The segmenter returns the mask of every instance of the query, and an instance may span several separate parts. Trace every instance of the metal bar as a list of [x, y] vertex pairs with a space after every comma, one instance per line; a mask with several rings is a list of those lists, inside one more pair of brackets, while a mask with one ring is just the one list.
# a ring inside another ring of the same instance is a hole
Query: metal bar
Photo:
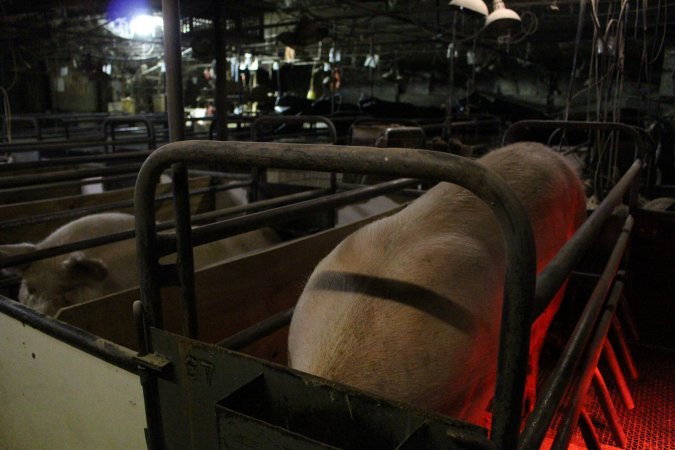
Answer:
[[607, 301], [601, 302], [604, 307], [590, 341], [587, 351], [584, 356], [580, 371], [581, 375], [579, 382], [575, 384], [572, 388], [571, 402], [567, 409], [562, 423], [558, 428], [558, 432], [551, 448], [553, 450], [564, 450], [568, 448], [570, 439], [575, 427], [579, 420], [579, 415], [586, 395], [590, 386], [594, 370], [597, 365], [603, 343], [606, 339], [607, 333], [619, 299], [623, 289], [623, 281], [617, 280], [613, 285]]
[[189, 169], [189, 174], [199, 176], [209, 176], [219, 178], [224, 178], [230, 180], [237, 180], [242, 181], [246, 180], [251, 184], [251, 176], [247, 174], [239, 173], [222, 172], [218, 171], [211, 170], [193, 169]]
[[566, 120], [524, 120], [512, 124], [505, 132], [501, 143], [505, 145], [515, 140], [516, 134], [524, 129], [559, 128], [569, 130], [617, 131], [625, 133], [635, 144], [638, 151], [638, 158], [644, 160], [647, 155], [646, 145], [639, 131], [634, 127], [618, 122], [567, 121]]
[[30, 142], [12, 143], [0, 143], [0, 153], [15, 153], [37, 151], [58, 150], [65, 149], [84, 148], [89, 147], [102, 148], [108, 145], [122, 145], [145, 144], [151, 143], [148, 137], [134, 137], [132, 138], [124, 138], [113, 140], [91, 139], [93, 140], [71, 140]]
[[626, 409], [631, 410], [635, 408], [635, 405], [629, 388], [613, 347], [607, 338], [604, 342], [602, 352], [616, 383], [619, 394]]
[[337, 132], [334, 123], [328, 118], [324, 116], [315, 116], [310, 115], [306, 116], [262, 116], [255, 120], [251, 125], [251, 141], [259, 141], [258, 128], [263, 124], [293, 124], [316, 123], [322, 123], [326, 124], [331, 138], [331, 143], [335, 144], [337, 141]]
[[322, 197], [330, 192], [328, 189], [316, 189], [314, 190], [301, 192], [284, 196], [276, 197], [247, 204], [219, 210], [203, 213], [193, 217], [193, 224], [201, 224], [209, 222], [213, 220], [240, 213], [247, 213], [267, 209], [301, 201]]
[[[63, 210], [15, 219], [0, 222], [0, 231], [34, 224], [47, 222], [52, 220], [79, 217], [104, 211], [121, 209], [133, 207], [133, 199], [97, 205]], [[228, 190], [236, 188], [249, 186], [250, 182], [238, 182], [234, 183], [212, 186], [192, 191], [188, 194], [191, 196]], [[162, 203], [174, 199], [174, 194], [165, 194], [155, 198], [156, 203]]]
[[[410, 197], [415, 198], [419, 197], [425, 193], [426, 191], [418, 189], [404, 189], [396, 193], [398, 195], [402, 195]], [[347, 183], [339, 181], [335, 183], [338, 189], [343, 189], [345, 190], [350, 189], [354, 189], [364, 187], [364, 184], [354, 183]]]
[[135, 234], [134, 229], [113, 234], [52, 247], [42, 249], [32, 252], [8, 257], [4, 258], [0, 258], [0, 269], [24, 264], [58, 255], [59, 255], [82, 249], [103, 245], [127, 239], [133, 238]]
[[[28, 263], [78, 250], [94, 247], [133, 238], [135, 237], [135, 229], [121, 232], [43, 249], [32, 252], [4, 258], [0, 258], [0, 269]], [[300, 198], [312, 198], [319, 194], [318, 190], [305, 193], [292, 194], [288, 196], [278, 197], [260, 202], [200, 214], [193, 217], [195, 223], [211, 220], [215, 218], [263, 209], [298, 200]], [[159, 231], [168, 230], [174, 227], [174, 221], [160, 222], [155, 228]], [[371, 191], [371, 196], [380, 195], [378, 190]], [[326, 207], [331, 206], [330, 199], [326, 199]]]
[[597, 320], [601, 312], [611, 285], [629, 241], [629, 237], [634, 223], [633, 219], [630, 215], [626, 220], [605, 268], [593, 291], [581, 316], [560, 358], [546, 382], [522, 433], [518, 448], [522, 450], [528, 449], [539, 449], [555, 413], [569, 385], [569, 381], [573, 378], [582, 356], [590, 339]]
[[124, 164], [124, 165], [104, 167], [105, 168], [83, 169], [72, 170], [36, 175], [20, 175], [12, 177], [0, 177], [0, 189], [11, 188], [26, 186], [33, 186], [38, 183], [46, 183], [107, 175], [122, 174], [124, 173], [137, 172], [141, 166], [138, 164]]
[[[180, 27], [180, 5], [179, 0], [162, 0], [164, 48], [164, 55], [166, 67], [167, 110], [169, 129], [169, 138], [171, 142], [180, 141], [185, 138], [185, 131], [181, 58]], [[157, 373], [142, 371], [142, 383], [145, 403], [147, 427], [146, 432], [146, 439], [149, 450], [159, 450], [166, 447], [163, 436]], [[142, 229], [136, 219], [137, 253], [140, 255], [144, 254], [148, 256], [146, 270], [139, 272], [141, 291], [145, 285], [149, 295], [159, 297], [159, 282], [153, 286], [147, 286], [149, 277], [158, 281], [161, 272], [155, 246], [149, 239], [143, 239], [143, 233], [148, 229]], [[149, 337], [149, 328], [157, 323], [162, 323], [161, 310], [153, 307], [146, 301], [142, 301], [141, 315], [145, 329], [143, 336], [147, 352], [153, 352], [152, 341]], [[139, 202], [135, 201], [135, 217], [142, 215], [142, 207], [139, 215]], [[154, 234], [155, 225], [154, 220], [150, 227]], [[150, 195], [154, 198], [154, 189], [156, 182]], [[152, 199], [148, 205], [152, 207]]]
[[626, 436], [620, 423], [618, 417], [616, 410], [603, 377], [599, 369], [596, 367], [593, 374], [593, 380], [594, 391], [605, 416], [606, 421], [609, 427], [615, 442], [620, 448], [625, 448], [626, 444]]
[[[104, 120], [102, 124], [103, 136], [107, 142], [107, 132], [109, 127], [111, 134], [111, 142], [115, 141], [114, 135], [115, 125], [133, 123], [140, 123], [144, 125], [146, 129], [146, 134], [148, 146], [148, 150], [152, 150], [155, 146], [156, 140], [153, 126], [148, 118], [141, 116], [125, 116], [121, 117], [109, 117]], [[113, 145], [113, 152], [115, 143]]]
[[75, 164], [108, 162], [117, 161], [139, 159], [144, 159], [152, 152], [146, 151], [140, 151], [136, 152], [128, 152], [109, 154], [97, 154], [89, 156], [83, 156], [71, 157], [43, 160], [24, 162], [17, 162], [0, 165], [0, 173], [5, 172], [13, 172], [18, 170], [22, 170], [49, 167], [58, 166], [66, 166]]
[[641, 168], [641, 162], [636, 160], [597, 208], [581, 226], [570, 240], [563, 246], [549, 263], [538, 275], [535, 296], [533, 319], [537, 318], [546, 308], [551, 300], [571, 271], [579, 262], [593, 242], [597, 239], [613, 210], [617, 206], [634, 181]]
[[616, 341], [618, 344], [618, 348], [631, 379], [635, 380], [639, 378], [639, 374], [636, 367], [629, 347], [627, 343], [621, 322], [617, 316], [614, 317], [612, 324], [612, 328], [616, 337]]
[[136, 179], [137, 174], [135, 173], [128, 175], [121, 175], [109, 177], [98, 177], [62, 182], [42, 184], [34, 186], [27, 186], [15, 188], [4, 189], [0, 189], [0, 195], [7, 196], [26, 192], [50, 189], [55, 189], [63, 187], [76, 186], [80, 186], [92, 184], [104, 183], [125, 180]]
[[[1, 137], [9, 137], [11, 133], [10, 132], [13, 122], [25, 122], [29, 123], [33, 125], [34, 131], [34, 135], [38, 140], [42, 140], [42, 135], [40, 126], [37, 119], [33, 117], [25, 116], [11, 116], [8, 125], [9, 129], [7, 135]], [[0, 120], [4, 121], [8, 118], [4, 117], [1, 117]], [[23, 134], [22, 137], [26, 137]], [[13, 137], [16, 138], [16, 136]]]
[[198, 329], [195, 288], [194, 271], [193, 245], [191, 237], [192, 232], [189, 184], [187, 174], [187, 167], [185, 163], [172, 164], [173, 178], [174, 209], [175, 213], [177, 259], [176, 266], [178, 270], [178, 279], [181, 292], [181, 296], [183, 327], [183, 335], [195, 339], [198, 335]]
[[[226, 221], [206, 225], [196, 228], [192, 231], [193, 243], [198, 246], [216, 239], [257, 229], [261, 223], [272, 224], [286, 221], [293, 215], [302, 214], [332, 207], [341, 206], [396, 190], [401, 186], [415, 184], [417, 180], [405, 179], [399, 179], [391, 182], [351, 191], [343, 192], [321, 198], [304, 201], [261, 212], [251, 214]], [[158, 238], [160, 243], [160, 255], [173, 253], [174, 249], [173, 245], [174, 237], [170, 234], [164, 234]]]
[[[507, 250], [507, 270], [499, 349], [498, 374], [493, 411], [492, 431], [491, 438], [498, 448], [514, 448], [517, 441], [528, 354], [531, 302], [534, 293], [535, 273], [534, 245], [530, 223], [521, 204], [502, 180], [473, 161], [450, 154], [420, 150], [390, 148], [385, 154], [378, 148], [317, 145], [199, 141], [185, 141], [172, 143], [160, 148], [147, 158], [139, 175], [135, 193], [136, 207], [136, 224], [142, 301], [147, 312], [148, 327], [161, 326], [160, 272], [158, 268], [158, 238], [152, 209], [153, 193], [162, 171], [169, 165], [178, 162], [227, 163], [254, 166], [327, 171], [344, 171], [378, 175], [401, 176], [448, 181], [468, 189], [489, 205], [502, 226]], [[198, 229], [192, 232], [196, 242]]]
[[135, 352], [82, 330], [67, 323], [55, 319], [38, 312], [20, 303], [0, 295], [0, 312], [21, 322], [39, 331], [120, 368], [133, 373], [139, 373], [135, 359]]
[[227, 100], [227, 49], [225, 39], [225, 29], [226, 19], [223, 15], [223, 2], [213, 1], [214, 13], [214, 21], [213, 25], [214, 35], [215, 71], [215, 103], [216, 119], [209, 128], [210, 134], [209, 139], [211, 139], [211, 128], [215, 126], [217, 140], [223, 141], [228, 139]]
[[581, 409], [578, 425], [582, 435], [585, 445], [588, 450], [602, 450], [602, 446], [600, 443], [597, 433], [590, 416], [587, 411], [585, 407]]
[[180, 141], [185, 139], [185, 124], [182, 79], [181, 47], [180, 38], [180, 6], [178, 0], [162, 0], [162, 5], [164, 25], [164, 47], [166, 70], [167, 112], [169, 131], [170, 142]]
[[628, 332], [631, 337], [634, 341], [639, 341], [639, 334], [633, 318], [633, 315], [628, 302], [624, 295], [619, 303], [619, 312], [621, 315], [626, 326]]
[[256, 341], [290, 324], [295, 307], [274, 315], [219, 342], [214, 344], [232, 350], [239, 350]]

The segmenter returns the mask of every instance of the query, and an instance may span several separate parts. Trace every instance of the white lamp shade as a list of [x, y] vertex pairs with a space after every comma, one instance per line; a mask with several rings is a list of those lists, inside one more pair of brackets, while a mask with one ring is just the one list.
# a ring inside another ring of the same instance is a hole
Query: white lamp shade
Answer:
[[510, 9], [504, 8], [494, 9], [494, 11], [488, 15], [485, 25], [486, 27], [498, 21], [500, 26], [509, 26], [521, 22], [520, 16], [514, 11]]
[[488, 16], [488, 9], [486, 4], [481, 0], [453, 0], [449, 2], [449, 6], [462, 10], [465, 10], [472, 13], [480, 15], [484, 17]]

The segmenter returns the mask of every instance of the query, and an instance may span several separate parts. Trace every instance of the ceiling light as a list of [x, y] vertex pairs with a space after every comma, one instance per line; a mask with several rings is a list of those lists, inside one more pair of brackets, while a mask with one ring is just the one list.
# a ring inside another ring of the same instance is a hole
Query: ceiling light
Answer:
[[163, 25], [163, 21], [162, 17], [142, 14], [133, 17], [129, 23], [130, 31], [133, 36], [148, 37], [154, 37], [156, 29], [158, 28], [162, 29]]
[[484, 17], [488, 16], [488, 9], [486, 4], [481, 0], [452, 0], [449, 4], [450, 7], [471, 13], [479, 15]]
[[502, 0], [494, 0], [493, 5], [493, 12], [487, 17], [485, 25], [487, 27], [496, 22], [498, 22], [499, 27], [508, 27], [521, 22], [521, 18], [515, 11], [508, 9]]

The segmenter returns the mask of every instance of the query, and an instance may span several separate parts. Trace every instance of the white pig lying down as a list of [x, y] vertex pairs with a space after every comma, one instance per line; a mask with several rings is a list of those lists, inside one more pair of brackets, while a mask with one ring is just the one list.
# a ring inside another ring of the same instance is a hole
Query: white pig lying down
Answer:
[[[138, 266], [134, 239], [130, 239], [36, 261], [16, 270], [22, 277], [18, 301], [46, 314], [53, 315], [61, 308], [97, 298], [139, 285]], [[123, 213], [112, 212], [85, 216], [60, 227], [38, 244], [26, 243], [0, 246], [0, 256], [9, 256], [111, 234], [134, 228], [135, 223], [134, 216]], [[194, 266], [198, 269], [230, 257], [277, 243], [280, 239], [272, 229], [261, 229], [202, 245], [194, 248]]]
[[[309, 279], [295, 309], [288, 337], [289, 363], [291, 367], [383, 396], [484, 426], [485, 413], [494, 394], [500, 323], [505, 273], [505, 247], [500, 226], [486, 204], [463, 188], [447, 183], [440, 183], [400, 212], [371, 224], [350, 235], [320, 262]], [[477, 161], [502, 177], [524, 205], [532, 223], [536, 242], [537, 270], [541, 270], [585, 219], [585, 199], [581, 182], [576, 172], [560, 155], [540, 144], [518, 143], [489, 153]], [[533, 326], [526, 394], [531, 409], [535, 395], [537, 359], [549, 324], [559, 305], [558, 297]]]

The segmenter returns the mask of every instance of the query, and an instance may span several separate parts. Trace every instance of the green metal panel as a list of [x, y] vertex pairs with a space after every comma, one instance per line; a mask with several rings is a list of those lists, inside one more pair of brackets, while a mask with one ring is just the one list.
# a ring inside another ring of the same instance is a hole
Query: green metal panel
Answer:
[[465, 449], [492, 448], [485, 429], [399, 403], [371, 396], [366, 393], [242, 354], [152, 328], [153, 348], [173, 363], [159, 378], [159, 392], [163, 431], [167, 448], [188, 449], [254, 449], [275, 448], [300, 450], [336, 448], [351, 449]]

